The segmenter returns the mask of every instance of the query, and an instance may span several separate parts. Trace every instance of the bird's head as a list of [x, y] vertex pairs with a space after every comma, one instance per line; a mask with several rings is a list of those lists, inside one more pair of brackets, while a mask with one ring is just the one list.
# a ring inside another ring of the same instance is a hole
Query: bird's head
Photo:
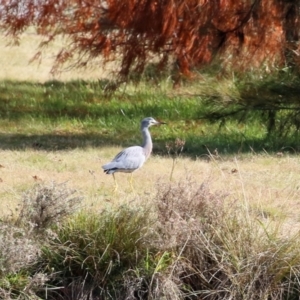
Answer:
[[166, 124], [165, 122], [155, 120], [155, 119], [151, 117], [146, 117], [148, 118], [143, 119], [141, 123], [141, 127], [143, 128], [148, 127], [155, 125]]

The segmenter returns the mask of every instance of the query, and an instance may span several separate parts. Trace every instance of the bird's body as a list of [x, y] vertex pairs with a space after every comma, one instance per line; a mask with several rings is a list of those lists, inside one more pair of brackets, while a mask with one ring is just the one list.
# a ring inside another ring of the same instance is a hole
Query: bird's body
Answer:
[[113, 174], [117, 172], [131, 173], [140, 168], [141, 168], [150, 155], [152, 151], [153, 146], [151, 136], [149, 131], [149, 127], [153, 125], [164, 124], [163, 122], [159, 122], [150, 117], [149, 117], [142, 120], [141, 125], [141, 130], [143, 137], [143, 142], [142, 146], [132, 146], [123, 150], [115, 156], [115, 158], [110, 162], [102, 166], [106, 174]]
[[116, 156], [110, 163], [105, 164], [105, 165], [101, 167], [103, 168], [105, 173], [108, 174], [112, 174], [116, 172], [119, 172], [130, 173], [138, 169], [143, 165], [146, 160], [147, 159], [142, 147], [138, 146], [133, 146], [128, 148], [127, 148], [122, 151], [118, 154]]

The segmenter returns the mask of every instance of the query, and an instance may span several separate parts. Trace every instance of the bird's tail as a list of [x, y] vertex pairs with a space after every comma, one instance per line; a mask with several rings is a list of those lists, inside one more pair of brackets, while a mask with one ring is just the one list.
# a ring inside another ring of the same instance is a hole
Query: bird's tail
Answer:
[[117, 168], [112, 168], [110, 169], [104, 169], [104, 173], [108, 174], [112, 174], [116, 172]]

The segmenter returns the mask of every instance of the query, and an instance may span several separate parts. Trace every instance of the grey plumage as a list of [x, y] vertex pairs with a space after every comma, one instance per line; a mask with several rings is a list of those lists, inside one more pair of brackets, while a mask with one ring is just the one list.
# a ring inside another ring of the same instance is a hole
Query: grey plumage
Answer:
[[143, 142], [142, 146], [133, 146], [125, 149], [116, 155], [114, 159], [110, 162], [102, 166], [106, 174], [113, 174], [113, 176], [115, 172], [120, 172], [131, 173], [137, 169], [141, 168], [150, 155], [152, 151], [153, 146], [151, 136], [149, 131], [149, 127], [153, 125], [166, 124], [163, 122], [159, 122], [151, 117], [147, 117], [141, 121], [141, 130], [143, 137]]

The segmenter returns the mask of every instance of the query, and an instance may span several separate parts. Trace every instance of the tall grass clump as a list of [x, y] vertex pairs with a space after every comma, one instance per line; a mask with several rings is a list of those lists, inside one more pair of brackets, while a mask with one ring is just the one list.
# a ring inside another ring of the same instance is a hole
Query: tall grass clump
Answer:
[[178, 286], [181, 292], [181, 299], [237, 299], [298, 299], [300, 294], [299, 287], [300, 255], [300, 237], [298, 233], [293, 236], [282, 235], [280, 226], [272, 224], [271, 220], [265, 219], [257, 219], [257, 215], [252, 215], [249, 205], [242, 199], [232, 200], [229, 193], [210, 191], [208, 183], [199, 184], [190, 180], [160, 187], [157, 199], [158, 228], [160, 237], [159, 246], [166, 251], [173, 253], [175, 258], [164, 276]]
[[[145, 258], [149, 250], [148, 237], [151, 233], [151, 224], [149, 224], [148, 211], [144, 208], [132, 208], [126, 205], [115, 208], [107, 209], [98, 212], [82, 211], [78, 214], [54, 229], [57, 236], [51, 240], [50, 244], [42, 249], [41, 264], [44, 270], [52, 270], [56, 272], [52, 282], [56, 286], [64, 286], [60, 290], [48, 291], [48, 299], [86, 299], [85, 297], [96, 297], [91, 299], [124, 299], [136, 293], [142, 294], [146, 292], [144, 278], [147, 274]], [[74, 298], [73, 294], [78, 295]]]

